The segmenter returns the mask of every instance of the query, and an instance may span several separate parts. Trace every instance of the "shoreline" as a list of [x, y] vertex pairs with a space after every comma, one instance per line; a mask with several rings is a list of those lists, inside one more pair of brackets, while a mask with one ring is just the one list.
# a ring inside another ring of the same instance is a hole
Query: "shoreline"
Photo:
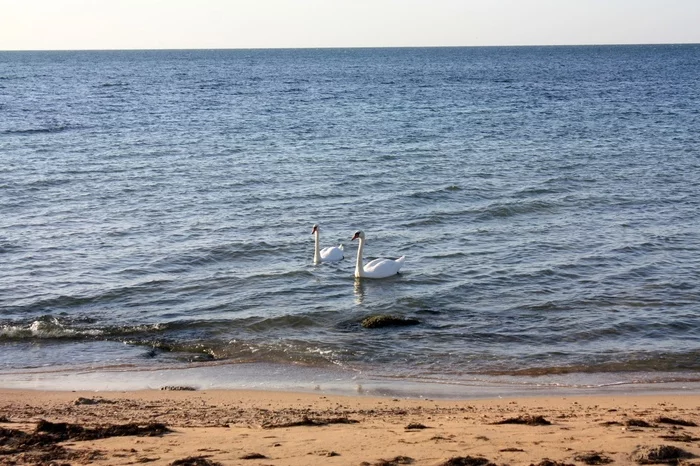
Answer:
[[603, 396], [633, 395], [700, 394], [700, 377], [691, 373], [642, 373], [558, 374], [539, 376], [491, 376], [474, 374], [469, 378], [417, 379], [374, 376], [339, 368], [323, 368], [291, 364], [253, 363], [221, 363], [174, 366], [105, 366], [101, 367], [77, 366], [0, 371], [0, 389], [113, 392], [122, 391], [156, 390], [169, 386], [181, 386], [200, 390], [251, 390], [317, 393], [331, 395], [450, 399], [456, 400], [505, 397], [598, 395]]
[[[638, 464], [639, 458], [659, 453], [680, 455], [674, 464], [697, 464], [700, 454], [700, 394], [633, 395], [626, 394], [489, 398], [456, 400], [334, 395], [319, 393], [254, 390], [217, 390], [59, 391], [0, 389], [0, 428], [35, 436], [50, 435], [36, 430], [42, 420], [69, 425], [50, 424], [49, 432], [92, 432], [99, 426], [125, 426], [133, 423], [144, 429], [161, 426], [169, 431], [87, 438], [67, 436], [50, 451], [38, 446], [9, 454], [7, 441], [0, 449], [0, 464], [39, 464], [38, 457], [70, 464], [120, 465], [146, 463], [156, 465], [186, 464], [223, 465], [235, 464], [272, 465], [385, 465], [400, 464], [431, 465], [466, 464], [589, 464], [582, 459], [600, 458], [613, 460], [615, 464]], [[483, 463], [447, 462], [456, 458], [485, 459]]]

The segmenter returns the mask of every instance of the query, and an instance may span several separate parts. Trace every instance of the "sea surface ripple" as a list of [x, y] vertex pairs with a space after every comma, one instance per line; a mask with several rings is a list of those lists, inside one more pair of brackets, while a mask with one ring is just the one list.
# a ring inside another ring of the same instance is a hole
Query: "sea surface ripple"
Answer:
[[[461, 381], [563, 376], [590, 381], [700, 381], [700, 45], [645, 46], [55, 52], [0, 52], [0, 375], [24, 371], [110, 367], [181, 367], [202, 364], [268, 363], [340, 369], [369, 376], [406, 380]], [[366, 258], [407, 256], [402, 274], [387, 280], [354, 280], [355, 243], [349, 240], [358, 228], [367, 232]], [[320, 223], [322, 246], [344, 243], [345, 261], [314, 266], [312, 224]], [[378, 313], [419, 319], [419, 326], [364, 330], [360, 320]]]

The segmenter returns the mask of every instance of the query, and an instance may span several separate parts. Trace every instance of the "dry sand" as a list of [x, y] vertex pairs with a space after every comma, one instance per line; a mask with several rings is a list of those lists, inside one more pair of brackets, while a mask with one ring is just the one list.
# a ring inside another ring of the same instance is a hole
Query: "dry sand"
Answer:
[[618, 465], [663, 461], [667, 464], [700, 464], [700, 395], [536, 397], [532, 398], [454, 401], [331, 396], [320, 393], [299, 393], [225, 390], [211, 391], [62, 392], [16, 390], [0, 390], [0, 464], [193, 465], [391, 465], [396, 464], [433, 465], [487, 464], [506, 465], [611, 464]]

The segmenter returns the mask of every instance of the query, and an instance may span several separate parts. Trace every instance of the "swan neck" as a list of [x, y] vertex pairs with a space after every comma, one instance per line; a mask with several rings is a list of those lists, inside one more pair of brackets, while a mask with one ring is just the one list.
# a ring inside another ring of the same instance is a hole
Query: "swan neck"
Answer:
[[319, 238], [319, 234], [318, 229], [314, 234], [314, 243], [315, 241], [314, 250], [314, 263], [317, 264], [321, 262], [320, 249]]
[[364, 241], [362, 238], [359, 238], [359, 244], [357, 254], [355, 273], [355, 277], [361, 277], [364, 275], [363, 262], [363, 258], [362, 260], [363, 255]]

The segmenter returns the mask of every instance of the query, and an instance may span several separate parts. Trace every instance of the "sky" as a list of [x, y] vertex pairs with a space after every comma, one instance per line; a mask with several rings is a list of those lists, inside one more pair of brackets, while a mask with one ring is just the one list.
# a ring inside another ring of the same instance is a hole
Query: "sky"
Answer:
[[151, 49], [350, 47], [444, 46], [618, 44], [681, 43], [700, 43], [700, 0], [0, 0], [0, 50]]

